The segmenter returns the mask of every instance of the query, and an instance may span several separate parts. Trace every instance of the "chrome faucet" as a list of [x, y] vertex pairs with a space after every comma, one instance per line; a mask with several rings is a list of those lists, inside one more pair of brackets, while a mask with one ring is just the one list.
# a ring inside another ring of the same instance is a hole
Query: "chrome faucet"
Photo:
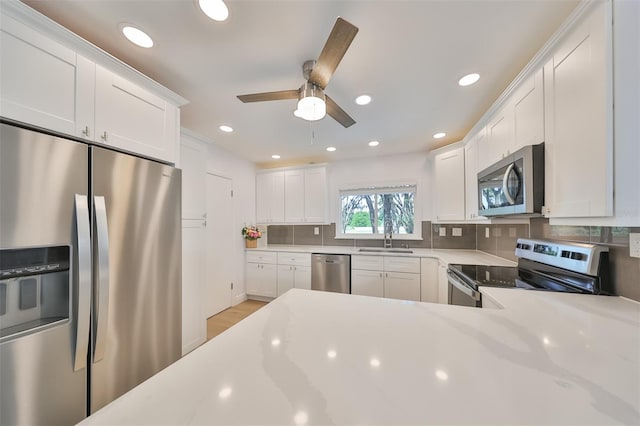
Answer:
[[392, 248], [392, 232], [390, 231], [384, 233], [384, 248]]

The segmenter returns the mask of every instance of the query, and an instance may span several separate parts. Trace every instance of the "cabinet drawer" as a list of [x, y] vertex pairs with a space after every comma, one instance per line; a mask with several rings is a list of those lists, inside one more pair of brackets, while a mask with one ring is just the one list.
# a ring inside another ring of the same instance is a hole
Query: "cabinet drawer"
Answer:
[[351, 255], [351, 265], [352, 269], [365, 270], [369, 270], [382, 271], [384, 265], [382, 256], [371, 256]]
[[280, 265], [311, 266], [311, 257], [310, 253], [304, 253], [282, 252], [278, 252], [277, 255], [277, 263]]
[[246, 251], [246, 261], [250, 263], [261, 263], [276, 264], [277, 254], [276, 252], [258, 251]]
[[388, 272], [399, 272], [420, 273], [420, 258], [402, 257], [396, 257], [384, 256], [384, 270]]

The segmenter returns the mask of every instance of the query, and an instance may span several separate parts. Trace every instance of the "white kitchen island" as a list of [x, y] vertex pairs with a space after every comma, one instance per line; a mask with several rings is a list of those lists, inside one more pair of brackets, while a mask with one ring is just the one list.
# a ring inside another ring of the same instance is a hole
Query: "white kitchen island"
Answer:
[[551, 293], [510, 289], [490, 289], [484, 293], [505, 309], [480, 309], [293, 289], [85, 420], [85, 425], [287, 425], [377, 424], [396, 425], [459, 424], [635, 424], [640, 424], [640, 304], [622, 298]]

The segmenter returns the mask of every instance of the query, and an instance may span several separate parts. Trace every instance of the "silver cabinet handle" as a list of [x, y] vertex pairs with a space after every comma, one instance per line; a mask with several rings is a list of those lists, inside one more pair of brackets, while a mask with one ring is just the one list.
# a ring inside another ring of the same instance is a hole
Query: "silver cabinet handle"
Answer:
[[107, 130], [106, 132], [105, 130], [101, 136], [101, 140], [105, 142], [107, 142], [108, 138]]
[[514, 199], [509, 192], [508, 184], [509, 176], [513, 169], [515, 165], [515, 163], [511, 163], [508, 167], [503, 177], [503, 184], [502, 182], [504, 196], [510, 204], [512, 205], [516, 204]]
[[88, 202], [88, 196], [75, 194], [74, 207], [74, 237], [75, 246], [74, 261], [73, 281], [75, 334], [75, 344], [73, 366], [74, 372], [86, 368], [87, 354], [89, 337], [91, 294], [91, 247]]
[[94, 319], [94, 356], [93, 361], [97, 362], [103, 359], [106, 347], [108, 320], [109, 298], [109, 248], [107, 215], [105, 201], [104, 197], [94, 196], [94, 251], [97, 265], [94, 268], [94, 282], [97, 287], [94, 293], [94, 304], [95, 308]]
[[89, 127], [88, 126], [84, 126], [86, 127], [81, 131], [83, 132], [81, 132], [83, 136], [88, 137], [89, 137], [90, 133]]

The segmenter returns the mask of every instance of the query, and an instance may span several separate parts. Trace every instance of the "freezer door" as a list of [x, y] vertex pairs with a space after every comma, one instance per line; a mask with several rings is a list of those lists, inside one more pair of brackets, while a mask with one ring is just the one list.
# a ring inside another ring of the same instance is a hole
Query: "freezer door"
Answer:
[[[0, 328], [3, 332], [0, 341], [0, 425], [73, 425], [84, 418], [86, 413], [87, 370], [86, 366], [89, 298], [85, 297], [85, 306], [79, 305], [80, 293], [88, 296], [90, 275], [85, 281], [86, 287], [78, 291], [78, 271], [82, 258], [89, 259], [89, 253], [84, 252], [78, 261], [77, 230], [81, 226], [80, 239], [86, 242], [85, 250], [89, 249], [87, 195], [88, 189], [88, 147], [82, 144], [2, 123], [0, 127], [0, 249], [19, 249], [29, 247], [53, 246], [68, 247], [67, 252], [71, 254], [70, 270], [65, 272], [40, 273], [13, 279], [0, 279], [4, 295], [0, 301]], [[23, 321], [19, 333], [9, 325], [17, 320]], [[77, 317], [87, 314], [83, 324], [78, 324]], [[59, 317], [60, 321], [50, 321], [53, 316]], [[77, 336], [84, 345], [76, 345]], [[36, 327], [48, 321], [49, 326]], [[86, 268], [80, 275], [87, 276]], [[52, 306], [55, 313], [48, 312]]]
[[94, 412], [178, 359], [181, 354], [181, 224], [180, 220], [181, 192], [180, 170], [132, 156], [92, 147], [93, 225], [94, 263], [93, 319], [90, 403], [90, 412]]

